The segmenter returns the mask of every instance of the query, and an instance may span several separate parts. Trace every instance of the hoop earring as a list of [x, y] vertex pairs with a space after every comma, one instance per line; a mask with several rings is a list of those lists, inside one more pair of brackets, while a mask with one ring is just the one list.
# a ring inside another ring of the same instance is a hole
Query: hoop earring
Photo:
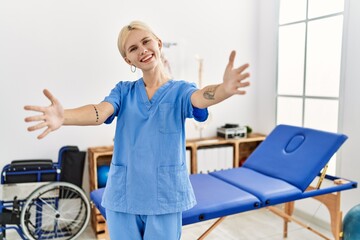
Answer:
[[131, 65], [131, 72], [135, 73], [137, 68], [136, 67], [135, 65]]

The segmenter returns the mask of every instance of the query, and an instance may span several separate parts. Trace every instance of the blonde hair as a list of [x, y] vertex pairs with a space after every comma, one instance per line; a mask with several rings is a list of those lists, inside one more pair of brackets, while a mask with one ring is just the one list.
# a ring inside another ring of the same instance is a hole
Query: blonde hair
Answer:
[[[132, 30], [141, 30], [145, 31], [149, 33], [156, 39], [161, 41], [159, 37], [155, 34], [149, 26], [143, 22], [139, 21], [133, 21], [128, 25], [124, 26], [121, 30], [118, 37], [118, 48], [121, 55], [125, 60], [126, 55], [125, 44]], [[170, 74], [165, 68], [163, 61], [160, 61], [159, 67], [161, 72], [164, 77], [168, 79], [172, 78]]]
[[142, 30], [152, 34], [155, 39], [160, 40], [157, 36], [151, 29], [148, 25], [143, 22], [139, 21], [133, 21], [128, 25], [124, 26], [121, 30], [118, 37], [118, 48], [121, 55], [124, 59], [126, 57], [125, 46], [126, 40], [127, 40], [129, 35], [132, 30]]

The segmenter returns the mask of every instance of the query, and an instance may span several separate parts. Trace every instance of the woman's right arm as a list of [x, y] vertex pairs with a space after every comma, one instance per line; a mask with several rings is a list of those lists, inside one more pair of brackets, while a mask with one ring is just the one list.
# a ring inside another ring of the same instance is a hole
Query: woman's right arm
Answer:
[[88, 105], [73, 109], [66, 109], [64, 110], [61, 104], [49, 91], [45, 89], [43, 94], [51, 101], [51, 105], [46, 107], [38, 106], [25, 106], [24, 109], [41, 113], [41, 114], [28, 117], [25, 118], [25, 122], [36, 122], [36, 124], [32, 126], [28, 127], [28, 131], [33, 131], [45, 128], [45, 129], [38, 137], [38, 139], [42, 139], [51, 132], [57, 130], [63, 125], [75, 125], [79, 126], [98, 125], [102, 124], [109, 117], [113, 114], [114, 110], [113, 106], [109, 103], [105, 102], [102, 102], [98, 104]]

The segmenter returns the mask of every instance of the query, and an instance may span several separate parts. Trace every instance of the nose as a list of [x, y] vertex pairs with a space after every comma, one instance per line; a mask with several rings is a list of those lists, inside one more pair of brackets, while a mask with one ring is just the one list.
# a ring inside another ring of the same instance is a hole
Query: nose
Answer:
[[142, 48], [140, 54], [141, 55], [143, 55], [147, 53], [149, 51], [145, 48]]

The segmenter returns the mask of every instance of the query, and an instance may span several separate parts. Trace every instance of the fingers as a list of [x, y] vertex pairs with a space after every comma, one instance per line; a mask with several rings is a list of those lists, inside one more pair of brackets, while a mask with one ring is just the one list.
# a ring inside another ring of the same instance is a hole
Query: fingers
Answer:
[[41, 139], [48, 135], [51, 131], [50, 127], [49, 129], [48, 127], [42, 134], [37, 137], [39, 139]]
[[246, 87], [250, 86], [250, 82], [242, 82], [237, 84], [236, 83], [236, 87], [237, 89]]
[[226, 91], [231, 95], [237, 94], [238, 95], [243, 95], [247, 93], [242, 89], [249, 86], [250, 86], [250, 82], [246, 81], [250, 76], [250, 73], [244, 71], [249, 68], [250, 65], [247, 63], [240, 66], [241, 67], [234, 68], [234, 62], [236, 54], [236, 52], [232, 51], [229, 58], [229, 62], [226, 68], [223, 79]]
[[250, 86], [250, 82], [245, 82], [241, 81], [244, 80], [243, 78], [242, 80], [238, 80], [233, 86], [234, 86], [234, 90], [233, 94], [243, 95], [247, 92], [242, 89], [245, 88], [249, 86]]
[[236, 90], [235, 94], [241, 95], [245, 95], [246, 93], [246, 91], [242, 90]]
[[43, 121], [45, 120], [45, 116], [43, 115], [39, 115], [37, 116], [26, 117], [25, 119], [25, 122], [41, 121]]
[[37, 106], [28, 105], [23, 107], [25, 108], [23, 109], [27, 110], [39, 112], [43, 112], [45, 111], [45, 107]]
[[[236, 51], [233, 50], [230, 55], [229, 59], [229, 63], [228, 63], [227, 67], [230, 71], [232, 69], [234, 65], [234, 61], [236, 56]], [[248, 63], [247, 63], [235, 69], [238, 73], [241, 73], [242, 72], [250, 66]]]
[[[27, 110], [41, 112], [45, 112], [46, 107], [36, 106], [28, 105], [23, 107], [25, 108], [23, 109]], [[52, 103], [56, 102], [57, 100], [51, 93], [49, 90], [45, 89], [43, 91], [44, 94], [51, 102]]]
[[[41, 139], [48, 135], [54, 128], [50, 126], [52, 125], [47, 121], [49, 110], [50, 108], [54, 108], [54, 106], [45, 107], [29, 105], [27, 105], [23, 107], [26, 110], [38, 112], [42, 113], [41, 115], [37, 115], [28, 117], [25, 118], [25, 122], [40, 122], [35, 125], [31, 126], [26, 129], [29, 131], [33, 131], [38, 130], [43, 128], [47, 128], [36, 138]], [[43, 94], [50, 100], [52, 105], [57, 105], [59, 104], [57, 100], [48, 89], [43, 89]]]
[[236, 54], [237, 53], [233, 50], [230, 55], [228, 64], [226, 68], [229, 70], [231, 70], [233, 67]]
[[48, 127], [46, 122], [43, 122], [28, 128], [28, 131], [34, 131], [42, 128], [47, 127], [44, 131], [42, 131], [44, 132], [37, 137], [39, 139], [45, 138], [44, 137], [46, 136], [52, 131], [50, 127]]
[[246, 64], [244, 64], [236, 69], [236, 72], [241, 73], [250, 66], [247, 62]]
[[250, 73], [242, 73], [244, 74], [239, 74], [237, 79], [239, 80], [237, 81], [241, 81], [250, 77]]
[[56, 99], [48, 89], [44, 89], [43, 92], [44, 94], [52, 103], [56, 101]]
[[238, 83], [234, 85], [234, 94], [242, 94], [240, 95], [246, 94], [246, 91], [244, 89], [250, 86], [250, 82], [240, 82], [242, 81], [238, 82]]
[[47, 127], [47, 123], [46, 122], [43, 122], [39, 123], [33, 126], [27, 128], [28, 131], [34, 131], [42, 128]]
[[232, 63], [233, 65], [234, 61], [236, 55], [236, 51], [234, 50], [232, 50], [229, 58], [229, 63]]
[[233, 78], [233, 82], [236, 83], [245, 83], [245, 81], [247, 81], [250, 76], [250, 74], [249, 73], [245, 73], [243, 74], [236, 74]]

